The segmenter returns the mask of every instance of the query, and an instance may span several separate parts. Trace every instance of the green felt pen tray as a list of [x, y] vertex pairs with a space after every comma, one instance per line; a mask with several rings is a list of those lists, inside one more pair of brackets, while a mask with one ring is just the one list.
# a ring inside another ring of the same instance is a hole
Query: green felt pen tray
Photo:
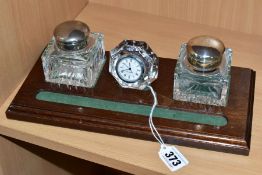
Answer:
[[[95, 87], [90, 89], [60, 85], [45, 82], [40, 58], [10, 105], [6, 112], [8, 118], [71, 128], [135, 138], [155, 141], [151, 133], [148, 123], [148, 116], [153, 102], [153, 98], [150, 91], [141, 91], [121, 88], [114, 79], [108, 72], [108, 52], [106, 52], [107, 61]], [[250, 148], [253, 102], [254, 93], [255, 71], [246, 68], [232, 67], [232, 73], [230, 94], [227, 107], [221, 107], [199, 104], [178, 101], [172, 100], [173, 84], [173, 76], [176, 63], [176, 59], [168, 59], [160, 58], [159, 67], [159, 78], [151, 84], [157, 93], [159, 104], [154, 113], [154, 123], [166, 143], [175, 144], [220, 151], [246, 155], [248, 155]]]
[[[151, 106], [126, 103], [117, 102], [115, 101], [105, 100], [80, 96], [70, 95], [64, 94], [45, 91], [42, 91], [37, 94], [36, 98], [39, 100], [58, 103], [78, 106], [104, 110], [110, 110], [108, 111], [127, 113], [137, 115], [149, 116]], [[226, 118], [222, 116], [217, 116], [205, 114], [195, 113], [182, 111], [158, 107], [154, 112], [154, 116], [160, 118], [164, 118], [173, 120], [177, 120], [191, 122], [199, 124], [205, 124], [215, 126], [226, 126], [227, 122]]]

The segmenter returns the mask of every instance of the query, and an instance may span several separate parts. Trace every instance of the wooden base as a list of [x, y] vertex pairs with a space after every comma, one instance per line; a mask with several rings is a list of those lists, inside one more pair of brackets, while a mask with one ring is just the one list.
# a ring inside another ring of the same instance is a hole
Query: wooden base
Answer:
[[[108, 72], [108, 60], [97, 83], [96, 87], [92, 89], [68, 87], [63, 85], [59, 86], [55, 84], [45, 82], [40, 58], [10, 105], [6, 112], [8, 118], [27, 121], [85, 130], [121, 136], [155, 141], [148, 125], [148, 117], [144, 116], [85, 107], [42, 101], [36, 99], [36, 95], [41, 90], [74, 95], [127, 103], [140, 104], [151, 106], [153, 100], [150, 92], [126, 89], [121, 88], [114, 79]], [[161, 118], [154, 118], [154, 123], [166, 143], [182, 145], [237, 154], [248, 155], [250, 148], [253, 106], [255, 79], [255, 71], [246, 68], [232, 67], [230, 95], [227, 107], [221, 107], [176, 101], [172, 100], [173, 84], [173, 76], [176, 63], [175, 59], [164, 59], [160, 58], [159, 73], [159, 77], [152, 85], [157, 93], [160, 107], [204, 114], [208, 114], [226, 117], [228, 121], [227, 125], [223, 126], [214, 126]], [[108, 59], [108, 51], [106, 54]]]

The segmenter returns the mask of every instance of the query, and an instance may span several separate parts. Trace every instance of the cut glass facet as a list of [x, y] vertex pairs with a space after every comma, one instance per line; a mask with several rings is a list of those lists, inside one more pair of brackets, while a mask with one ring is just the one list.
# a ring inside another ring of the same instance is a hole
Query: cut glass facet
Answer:
[[158, 75], [158, 66], [159, 62], [157, 56], [152, 50], [147, 43], [142, 41], [128, 40], [124, 40], [116, 47], [110, 51], [110, 60], [109, 71], [119, 84], [121, 86], [125, 88], [129, 88], [143, 90], [155, 80], [157, 79]]
[[90, 33], [88, 38], [86, 47], [82, 49], [73, 51], [69, 51], [60, 49], [57, 45], [54, 37], [53, 37], [44, 51], [42, 55], [42, 60], [45, 78], [46, 81], [54, 83], [61, 84], [85, 87], [89, 88], [94, 87], [102, 69], [105, 61], [105, 54], [103, 38], [104, 38], [103, 34], [99, 33]]

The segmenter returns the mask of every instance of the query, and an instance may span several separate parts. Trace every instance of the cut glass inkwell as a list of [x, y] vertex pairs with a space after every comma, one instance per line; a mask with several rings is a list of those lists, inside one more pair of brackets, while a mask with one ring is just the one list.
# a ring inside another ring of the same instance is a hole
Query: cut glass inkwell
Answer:
[[207, 36], [200, 36], [193, 38], [186, 44], [182, 44], [179, 56], [175, 70], [174, 78], [174, 82], [173, 99], [176, 100], [185, 101], [204, 104], [220, 106], [226, 106], [227, 104], [229, 94], [230, 82], [231, 75], [230, 75], [232, 55], [232, 50], [229, 48], [225, 48], [223, 42], [213, 37]]
[[44, 51], [41, 57], [44, 71], [45, 79], [48, 82], [76, 86], [87, 87], [89, 88], [94, 87], [102, 69], [105, 61], [104, 39], [104, 35], [100, 33], [90, 32], [89, 27], [85, 23], [78, 21], [67, 21], [62, 23], [55, 28], [53, 37]]

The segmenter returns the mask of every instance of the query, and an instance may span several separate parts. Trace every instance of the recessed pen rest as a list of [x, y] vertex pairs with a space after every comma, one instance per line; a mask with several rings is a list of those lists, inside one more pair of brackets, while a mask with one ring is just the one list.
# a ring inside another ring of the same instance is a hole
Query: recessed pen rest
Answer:
[[[119, 112], [123, 113], [123, 117], [125, 117], [125, 113], [136, 115], [148, 116], [151, 110], [151, 106], [141, 105], [137, 104], [125, 103], [100, 99], [87, 97], [71, 95], [46, 91], [41, 91], [36, 95], [36, 99], [49, 102], [58, 103], [76, 106], [91, 108], [103, 110], [107, 110], [115, 112]], [[205, 114], [188, 112], [170, 109], [165, 108], [157, 107], [154, 112], [154, 117], [170, 119], [171, 120], [176, 120], [190, 122], [198, 124], [205, 124], [213, 126], [224, 126], [228, 123], [225, 117]]]

